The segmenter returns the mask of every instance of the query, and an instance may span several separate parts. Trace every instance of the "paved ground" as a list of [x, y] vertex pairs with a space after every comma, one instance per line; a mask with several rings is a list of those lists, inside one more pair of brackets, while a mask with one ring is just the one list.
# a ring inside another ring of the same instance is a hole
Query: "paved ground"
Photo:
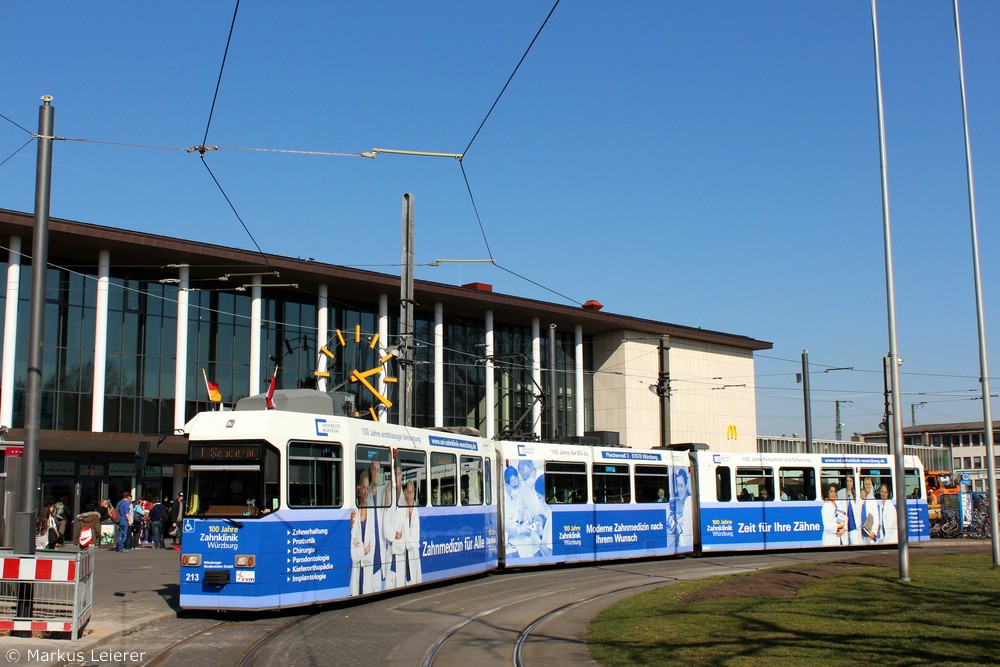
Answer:
[[[132, 667], [142, 664], [155, 654], [155, 649], [169, 639], [162, 636], [168, 621], [177, 630], [178, 592], [179, 551], [143, 548], [127, 553], [117, 553], [101, 547], [96, 554], [92, 617], [79, 640], [8, 637], [0, 637], [0, 665], [29, 665], [33, 666], [119, 664]], [[572, 634], [581, 638], [589, 619], [574, 614]], [[148, 648], [145, 659], [129, 655], [109, 655], [108, 652], [140, 651]], [[935, 540], [932, 546], [941, 547], [949, 544], [971, 546], [968, 540], [945, 541]], [[588, 614], [596, 613], [600, 609], [587, 609]], [[911, 545], [916, 550], [924, 545]]]
[[[0, 664], [37, 666], [70, 664], [77, 665], [107, 662], [91, 652], [99, 654], [101, 650], [135, 650], [136, 642], [116, 642], [120, 638], [177, 616], [179, 551], [142, 548], [126, 553], [118, 553], [103, 547], [96, 552], [92, 615], [80, 639], [73, 641], [62, 639], [31, 639], [15, 637], [0, 637]], [[136, 665], [142, 662], [123, 656], [122, 663]]]

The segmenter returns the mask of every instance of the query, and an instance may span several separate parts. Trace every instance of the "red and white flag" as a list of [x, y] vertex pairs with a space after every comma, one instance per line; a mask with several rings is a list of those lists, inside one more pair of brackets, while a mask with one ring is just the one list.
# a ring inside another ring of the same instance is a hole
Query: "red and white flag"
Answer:
[[278, 366], [276, 365], [274, 372], [272, 376], [266, 398], [266, 409], [274, 409], [273, 397], [276, 387], [276, 378], [278, 370]]

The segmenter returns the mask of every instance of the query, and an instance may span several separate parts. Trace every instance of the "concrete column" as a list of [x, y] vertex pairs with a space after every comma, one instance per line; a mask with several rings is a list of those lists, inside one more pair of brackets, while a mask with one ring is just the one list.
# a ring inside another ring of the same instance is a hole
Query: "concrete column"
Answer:
[[582, 325], [576, 325], [574, 333], [575, 339], [575, 422], [576, 436], [583, 436], [585, 429], [584, 371], [584, 357], [583, 334]]
[[2, 362], [2, 372], [0, 372], [0, 386], [3, 390], [0, 394], [0, 424], [11, 427], [13, 419], [14, 386], [18, 308], [21, 259], [21, 237], [11, 236], [10, 242], [7, 276]]
[[110, 262], [110, 252], [102, 249], [99, 253], [95, 321], [93, 382], [92, 389], [92, 432], [102, 432], [104, 425], [104, 408], [106, 384], [107, 343]]
[[[378, 337], [378, 343], [376, 347], [376, 352], [380, 357], [384, 356], [386, 349], [386, 344], [389, 334], [388, 294], [380, 294], [379, 298]], [[381, 373], [378, 377], [378, 381], [377, 388], [382, 395], [388, 397], [387, 390], [387, 384], [385, 381], [385, 374]], [[383, 410], [379, 415], [379, 421], [383, 423], [388, 422], [388, 410]]]
[[252, 299], [251, 306], [249, 377], [249, 396], [261, 394], [260, 386], [261, 378], [261, 346], [262, 324], [262, 296], [261, 279], [260, 275], [254, 275], [251, 290]]
[[[317, 364], [316, 371], [325, 372], [328, 370], [328, 358], [323, 354], [319, 352], [319, 348], [327, 344], [329, 337], [329, 325], [328, 286], [324, 284], [318, 286], [317, 308], [316, 337]], [[327, 391], [327, 382], [325, 378], [317, 378], [317, 388], [321, 391]]]
[[485, 366], [485, 427], [483, 435], [488, 439], [492, 439], [496, 432], [495, 424], [496, 420], [495, 411], [495, 377], [494, 365], [492, 357], [494, 353], [494, 315], [492, 310], [487, 310], [485, 318], [485, 354], [487, 358]]
[[176, 344], [175, 377], [175, 386], [174, 395], [175, 399], [174, 424], [174, 429], [182, 429], [186, 421], [186, 390], [188, 347], [189, 295], [189, 277], [190, 273], [188, 265], [179, 266], [179, 277], [177, 305]]
[[444, 308], [442, 303], [438, 302], [434, 307], [434, 380], [434, 426], [441, 427], [445, 425], [444, 416], [444, 384], [445, 380], [444, 363], [444, 346], [445, 342], [444, 329]]

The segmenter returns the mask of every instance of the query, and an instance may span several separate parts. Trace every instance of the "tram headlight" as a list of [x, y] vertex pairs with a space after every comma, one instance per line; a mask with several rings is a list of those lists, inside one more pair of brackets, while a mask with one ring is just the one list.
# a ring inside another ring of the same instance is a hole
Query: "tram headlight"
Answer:
[[255, 555], [235, 555], [235, 566], [238, 568], [253, 568], [255, 565]]
[[181, 559], [181, 565], [189, 567], [200, 567], [202, 562], [200, 554], [182, 554]]

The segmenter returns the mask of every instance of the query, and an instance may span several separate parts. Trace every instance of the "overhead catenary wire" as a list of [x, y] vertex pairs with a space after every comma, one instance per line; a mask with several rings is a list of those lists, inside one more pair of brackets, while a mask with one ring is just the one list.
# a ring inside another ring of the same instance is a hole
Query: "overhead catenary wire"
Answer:
[[0, 117], [16, 127], [20, 129], [26, 133], [34, 137], [34, 133], [21, 125], [4, 114], [0, 113]]
[[0, 163], [0, 167], [1, 167], [23, 150], [27, 146], [34, 141], [34, 137], [32, 137], [1, 162]]
[[205, 160], [202, 157], [202, 163], [221, 193], [227, 203], [253, 243], [265, 264], [270, 268], [273, 268], [270, 263], [267, 257], [259, 245], [233, 204], [231, 200]]
[[478, 223], [486, 247], [487, 253], [491, 261], [495, 262], [485, 230], [483, 223], [478, 210], [468, 177], [464, 167], [464, 164], [460, 159], [459, 164], [474, 213]]
[[[230, 46], [231, 45], [236, 23], [240, 2], [240, 0], [236, 0], [230, 28], [215, 89], [202, 143], [203, 149], [208, 142], [208, 137], [212, 121], [214, 115], [214, 111], [221, 87], [222, 80]], [[204, 155], [204, 149], [202, 151], [202, 158]]]
[[463, 155], [467, 153], [483, 128], [516, 74], [519, 68], [526, 58], [532, 47], [545, 27], [560, 1], [556, 0], [551, 9], [539, 28], [506, 82], [477, 129], [463, 152]]
[[[156, 150], [181, 151], [189, 153], [197, 152], [204, 162], [206, 153], [225, 150], [339, 157], [360, 157], [373, 159], [380, 153], [409, 156], [454, 158], [458, 160], [469, 197], [491, 263], [512, 275], [577, 305], [582, 305], [580, 300], [572, 298], [508, 268], [499, 265], [494, 257], [463, 161], [464, 155], [472, 145], [494, 110], [559, 4], [559, 0], [555, 2], [483, 119], [463, 153], [450, 153], [377, 148], [362, 152], [343, 152], [277, 148], [226, 146], [213, 146], [208, 143], [214, 112], [220, 95], [222, 81], [235, 31], [236, 21], [240, 4], [237, 0], [222, 60], [202, 143], [197, 146], [177, 147], [129, 142], [101, 140], [73, 137], [51, 137], [55, 140]], [[220, 181], [206, 164], [206, 169], [256, 248], [263, 255], [261, 247], [238, 212], [234, 203], [222, 186]], [[4, 116], [11, 123], [20, 126]]]

